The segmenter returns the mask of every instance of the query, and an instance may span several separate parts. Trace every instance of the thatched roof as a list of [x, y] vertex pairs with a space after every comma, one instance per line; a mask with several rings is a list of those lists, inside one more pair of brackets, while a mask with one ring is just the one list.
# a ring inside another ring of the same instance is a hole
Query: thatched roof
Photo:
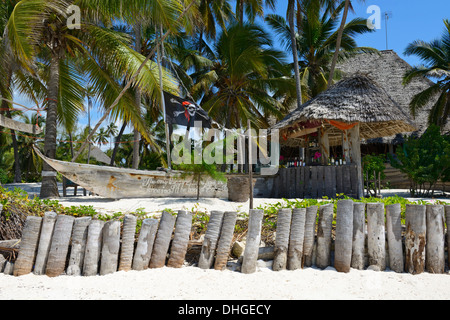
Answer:
[[319, 127], [328, 127], [330, 135], [330, 145], [340, 144], [342, 131], [331, 125], [328, 121], [332, 120], [350, 124], [357, 122], [361, 123], [361, 139], [369, 139], [394, 135], [398, 133], [416, 131], [409, 116], [403, 112], [391, 97], [367, 75], [358, 74], [341, 81], [312, 99], [290, 114], [283, 120], [275, 125], [272, 129], [279, 129], [282, 136], [286, 137], [285, 143], [289, 145], [300, 145], [300, 141], [292, 141], [301, 138], [297, 132], [309, 133]]

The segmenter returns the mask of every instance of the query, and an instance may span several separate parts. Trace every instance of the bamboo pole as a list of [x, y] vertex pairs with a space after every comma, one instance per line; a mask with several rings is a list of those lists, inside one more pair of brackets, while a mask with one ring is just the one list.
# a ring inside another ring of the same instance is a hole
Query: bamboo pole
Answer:
[[169, 259], [167, 265], [168, 267], [177, 268], [181, 268], [183, 265], [188, 247], [189, 237], [191, 233], [193, 216], [192, 213], [181, 209], [178, 213], [176, 223]]
[[100, 274], [101, 276], [113, 273], [117, 271], [118, 265], [119, 254], [120, 246], [120, 237], [121, 225], [120, 221], [109, 221], [105, 223], [103, 228], [101, 257], [100, 270]]
[[38, 248], [38, 244], [42, 220], [43, 219], [39, 217], [29, 216], [26, 219], [22, 233], [21, 245], [20, 248], [19, 253], [14, 265], [14, 270], [13, 272], [14, 276], [20, 276], [25, 275], [31, 273], [36, 256], [36, 252]]
[[228, 259], [235, 227], [237, 218], [237, 212], [225, 212], [223, 216], [223, 220], [219, 238], [217, 245], [216, 257], [214, 267], [215, 270], [221, 270], [225, 269]]
[[363, 270], [365, 266], [365, 225], [366, 218], [365, 211], [366, 207], [365, 203], [355, 202], [353, 209], [353, 231], [352, 250], [352, 254], [351, 267], [355, 269]]
[[424, 272], [425, 266], [426, 250], [425, 252], [426, 242], [426, 205], [418, 205], [406, 204], [405, 222], [406, 224], [405, 247], [406, 254], [405, 259], [405, 270], [412, 274], [419, 274]]
[[209, 269], [212, 267], [216, 250], [223, 221], [224, 215], [224, 211], [212, 211], [210, 217], [208, 224], [207, 229], [202, 245], [202, 247], [198, 264], [198, 267], [202, 269]]
[[401, 205], [399, 203], [395, 204], [386, 206], [387, 237], [388, 241], [389, 255], [389, 268], [395, 272], [400, 273], [404, 272], [404, 263], [403, 252], [402, 237], [401, 214]]
[[162, 214], [154, 245], [149, 267], [152, 268], [160, 268], [164, 267], [166, 260], [167, 253], [169, 248], [172, 235], [175, 224], [176, 218], [177, 217], [166, 211], [165, 210]]
[[72, 234], [73, 226], [75, 218], [72, 216], [58, 215], [56, 221], [49, 254], [46, 269], [46, 275], [49, 277], [56, 277], [60, 275], [64, 272], [66, 265], [67, 255], [68, 257], [69, 246]]
[[133, 215], [125, 215], [123, 223], [122, 240], [120, 255], [119, 267], [118, 271], [131, 271], [132, 267], [135, 239], [137, 222], [137, 217]]
[[292, 209], [282, 209], [278, 212], [275, 247], [274, 250], [273, 271], [278, 271], [285, 270], [287, 265], [289, 240], [291, 225], [292, 213]]
[[332, 203], [320, 206], [319, 211], [319, 215], [317, 237], [317, 249], [316, 266], [322, 269], [327, 268], [331, 263], [331, 251], [332, 229], [332, 224], [334, 213], [334, 206]]
[[354, 205], [352, 200], [339, 200], [337, 204], [336, 225], [335, 253], [334, 265], [336, 270], [339, 272], [349, 272], [351, 267], [352, 247], [353, 221], [353, 205]]
[[302, 268], [303, 252], [304, 237], [306, 217], [306, 208], [294, 208], [292, 214], [292, 218], [290, 234], [289, 243], [288, 255], [288, 259], [287, 266], [288, 270], [296, 270]]
[[303, 256], [303, 266], [310, 267], [313, 265], [312, 259], [315, 240], [316, 225], [318, 209], [318, 206], [311, 206], [306, 209], [305, 231], [304, 235]]
[[245, 250], [244, 251], [243, 264], [242, 262], [241, 272], [247, 274], [253, 273], [256, 271], [258, 254], [261, 238], [261, 234], [262, 222], [264, 211], [259, 209], [253, 209], [249, 211], [249, 219], [248, 232]]
[[101, 255], [102, 235], [103, 233], [104, 221], [97, 220], [93, 220], [89, 225], [88, 230], [88, 234], [86, 244], [86, 248], [82, 272], [83, 276], [93, 276], [97, 275], [99, 267], [99, 263]]
[[35, 265], [33, 273], [37, 275], [44, 275], [50, 249], [51, 241], [56, 220], [57, 216], [56, 212], [46, 212], [43, 219], [42, 224], [39, 242]]
[[71, 244], [71, 250], [67, 272], [68, 275], [80, 276], [81, 275], [84, 259], [86, 248], [86, 244], [88, 232], [88, 228], [90, 223], [92, 219], [91, 217], [81, 217], [74, 220], [73, 232]]
[[427, 243], [426, 246], [426, 270], [431, 273], [435, 273], [440, 274], [444, 273], [445, 265], [445, 244], [444, 209], [443, 205], [427, 205], [426, 214]]
[[157, 230], [158, 226], [158, 220], [154, 219], [143, 219], [142, 226], [139, 235], [138, 241], [134, 255], [132, 267], [133, 270], [137, 270], [139, 271], [147, 269], [149, 265]]
[[368, 246], [369, 266], [374, 266], [381, 271], [386, 269], [386, 253], [385, 224], [384, 203], [367, 203], [367, 222], [368, 242]]

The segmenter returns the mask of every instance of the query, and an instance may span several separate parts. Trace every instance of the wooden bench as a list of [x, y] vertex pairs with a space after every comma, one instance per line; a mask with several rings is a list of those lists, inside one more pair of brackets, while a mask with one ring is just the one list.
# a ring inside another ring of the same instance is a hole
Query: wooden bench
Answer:
[[[77, 196], [77, 190], [79, 186], [80, 185], [78, 185], [72, 181], [64, 177], [63, 178], [63, 196], [66, 197], [67, 195], [67, 188], [72, 187], [74, 188], [74, 196]], [[86, 191], [84, 188], [83, 195], [86, 196]]]

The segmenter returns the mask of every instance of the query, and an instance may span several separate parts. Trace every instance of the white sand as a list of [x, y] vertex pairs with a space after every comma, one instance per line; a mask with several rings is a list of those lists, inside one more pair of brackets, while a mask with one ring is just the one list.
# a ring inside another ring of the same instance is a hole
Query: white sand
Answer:
[[[64, 276], [53, 278], [42, 276], [28, 275], [17, 278], [0, 274], [0, 299], [122, 299], [126, 300], [149, 299], [237, 300], [244, 299], [272, 300], [299, 299], [450, 299], [450, 274], [437, 275], [426, 273], [419, 275], [399, 274], [389, 271], [381, 272], [352, 270], [347, 274], [339, 273], [330, 267], [326, 270], [307, 268], [302, 270], [274, 272], [262, 262], [257, 273], [248, 275], [228, 270], [222, 272], [213, 270], [203, 270], [196, 267], [184, 267], [180, 269], [163, 268], [143, 271], [119, 272], [106, 276], [84, 277], [74, 277]], [[229, 210], [248, 211], [248, 203], [240, 204], [218, 199], [203, 199], [199, 201], [188, 199], [128, 199], [113, 201], [95, 197], [68, 197], [60, 200], [64, 206], [79, 205], [91, 205], [102, 213], [133, 212], [140, 208], [153, 215], [166, 208], [191, 210], [197, 203], [200, 209], [213, 210]], [[255, 207], [265, 203], [275, 203], [283, 200], [271, 199], [255, 199]], [[390, 191], [406, 197], [404, 191]]]

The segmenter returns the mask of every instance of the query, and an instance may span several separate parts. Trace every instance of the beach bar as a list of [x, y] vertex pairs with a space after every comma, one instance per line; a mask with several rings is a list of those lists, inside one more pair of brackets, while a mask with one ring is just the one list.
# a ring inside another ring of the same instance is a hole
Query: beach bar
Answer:
[[367, 75], [358, 74], [348, 78], [344, 79], [301, 106], [271, 128], [279, 130], [280, 142], [282, 146], [282, 156], [284, 149], [298, 150], [298, 156], [282, 159], [282, 164], [273, 185], [273, 196], [278, 198], [282, 197], [291, 198], [321, 198], [325, 196], [333, 199], [338, 193], [357, 198], [363, 197], [363, 174], [361, 154], [361, 141], [375, 138], [391, 136], [400, 133], [412, 132], [416, 130], [411, 119], [385, 91]]

